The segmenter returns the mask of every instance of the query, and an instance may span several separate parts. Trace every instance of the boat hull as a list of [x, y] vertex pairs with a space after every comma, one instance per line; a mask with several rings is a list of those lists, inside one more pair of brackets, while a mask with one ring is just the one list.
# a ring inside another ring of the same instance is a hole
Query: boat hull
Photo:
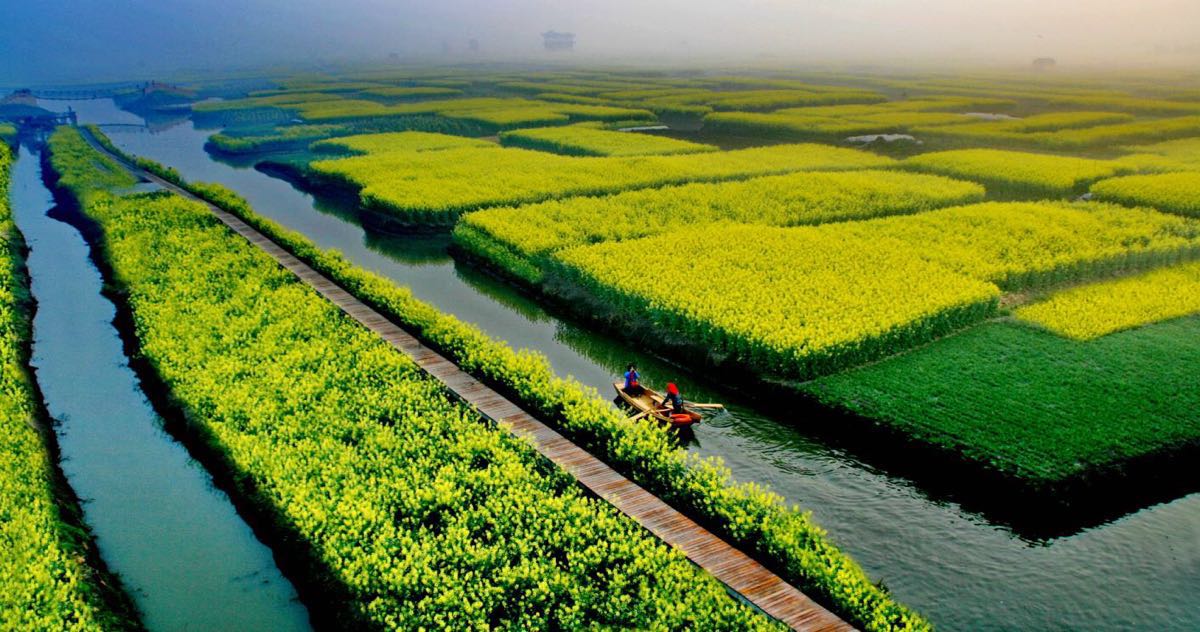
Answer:
[[643, 393], [637, 396], [631, 395], [623, 390], [623, 382], [614, 382], [613, 385], [619, 397], [627, 404], [639, 412], [662, 423], [668, 424], [676, 428], [686, 428], [700, 422], [702, 416], [698, 413], [685, 407], [685, 413], [681, 415], [668, 415], [659, 411], [664, 408], [663, 403], [666, 397], [651, 389], [643, 387]]

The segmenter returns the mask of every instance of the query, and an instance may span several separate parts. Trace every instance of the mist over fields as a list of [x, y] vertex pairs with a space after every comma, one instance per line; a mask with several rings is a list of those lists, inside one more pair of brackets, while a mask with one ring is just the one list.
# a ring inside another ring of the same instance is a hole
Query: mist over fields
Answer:
[[[789, 64], [975, 65], [1025, 66], [1036, 56], [1055, 57], [1063, 69], [1103, 66], [1190, 66], [1200, 61], [1200, 3], [1192, 0], [755, 0], [743, 3], [712, 0], [512, 0], [448, 0], [435, 3], [406, 0], [79, 0], [47, 9], [42, 2], [2, 0], [8, 32], [0, 40], [0, 86], [60, 81], [98, 81], [144, 77], [182, 70], [394, 59], [418, 61], [562, 60], [657, 64]], [[577, 34], [576, 52], [554, 56], [543, 51], [540, 33], [550, 29]]]

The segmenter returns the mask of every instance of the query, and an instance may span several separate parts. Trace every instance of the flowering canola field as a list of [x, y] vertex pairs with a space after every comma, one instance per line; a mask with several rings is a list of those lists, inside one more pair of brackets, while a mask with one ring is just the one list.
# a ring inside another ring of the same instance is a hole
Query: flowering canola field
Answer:
[[[676, 340], [748, 363], [766, 372], [809, 378], [899, 352], [992, 315], [1001, 289], [1021, 290], [1137, 268], [1155, 266], [1200, 256], [1200, 222], [1155, 212], [1094, 204], [1038, 203], [984, 203], [871, 220], [785, 229], [716, 223], [638, 239], [569, 248], [553, 253], [547, 284], [583, 288], [599, 307], [659, 331]], [[651, 276], [636, 262], [667, 252]]]
[[1200, 263], [1192, 263], [1156, 270], [1137, 276], [1085, 285], [1056, 293], [1044, 300], [1015, 309], [1014, 315], [1023, 320], [1037, 324], [1072, 339], [1089, 340], [1115, 332], [1193, 314], [1200, 313]]
[[717, 151], [718, 147], [660, 136], [597, 129], [580, 125], [525, 129], [503, 132], [499, 138], [502, 145], [542, 150], [567, 155], [592, 156], [619, 156], [684, 154]]
[[1109, 179], [1098, 182], [1092, 186], [1091, 191], [1096, 198], [1125, 204], [1150, 206], [1165, 211], [1191, 217], [1200, 217], [1200, 171], [1181, 172], [1128, 176]]
[[487, 209], [466, 214], [454, 229], [455, 244], [532, 283], [540, 282], [541, 272], [536, 262], [556, 250], [586, 244], [626, 240], [660, 234], [681, 226], [696, 226], [721, 221], [778, 226], [796, 226], [911, 213], [982, 200], [985, 190], [979, 185], [938, 176], [891, 171], [870, 170], [839, 172], [805, 172], [722, 183], [697, 183], [663, 188], [632, 191], [599, 198], [570, 198], [514, 207]]
[[[894, 160], [857, 150], [817, 145], [803, 144], [762, 147], [734, 151], [668, 156], [598, 157], [570, 157], [517, 148], [469, 147], [423, 152], [389, 148], [370, 154], [312, 162], [311, 168], [316, 174], [359, 188], [363, 204], [415, 224], [452, 225], [461, 213], [485, 207], [529, 203], [560, 197], [603, 194], [692, 181], [715, 181], [797, 171], [827, 169], [858, 169], [894, 165]], [[387, 141], [371, 140], [341, 142], [371, 145]]]
[[1038, 196], [1059, 196], [1082, 191], [1088, 183], [1117, 174], [1123, 170], [1122, 165], [1113, 162], [1081, 158], [990, 149], [971, 149], [928, 153], [905, 159], [904, 166], [918, 170], [979, 181], [991, 186], [1024, 192]]
[[926, 259], [975, 278], [992, 282], [1007, 290], [1021, 290], [1064, 283], [1135, 269], [1170, 264], [1200, 256], [1200, 222], [1146, 209], [1129, 209], [1108, 204], [1051, 202], [1023, 203], [986, 203], [941, 209], [909, 216], [885, 218], [839, 225], [836, 230], [856, 233], [863, 238], [899, 240]]
[[[804, 227], [791, 229], [717, 224], [642, 239], [569, 249], [556, 253], [556, 276], [588, 291], [604, 308], [662, 330], [673, 342], [694, 345], [744, 361], [768, 372], [806, 378], [867, 361], [924, 342], [993, 314], [1001, 292], [994, 286], [929, 263], [900, 243], [865, 237], [846, 231]], [[636, 263], [649, 254], [670, 252], [670, 262], [649, 276]]]

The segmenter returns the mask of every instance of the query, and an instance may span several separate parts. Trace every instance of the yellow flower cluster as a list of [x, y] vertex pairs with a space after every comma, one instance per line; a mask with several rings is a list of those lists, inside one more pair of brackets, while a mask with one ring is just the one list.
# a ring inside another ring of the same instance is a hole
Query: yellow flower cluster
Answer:
[[1080, 340], [1089, 340], [1115, 332], [1200, 312], [1200, 262], [1193, 262], [1174, 267], [1159, 269], [1137, 276], [1091, 284], [1059, 292], [1042, 301], [1018, 308], [1014, 313], [1019, 319], [1038, 324], [1064, 336]]
[[382, 99], [392, 101], [414, 89], [406, 88], [387, 90], [379, 86], [359, 86], [362, 94], [344, 94], [329, 92], [290, 92], [196, 105], [196, 112], [204, 114], [220, 114], [241, 110], [274, 109], [293, 112], [306, 120], [314, 122], [334, 122], [362, 118], [375, 118], [422, 115], [438, 115], [446, 119], [473, 122], [501, 129], [542, 124], [564, 123], [571, 120], [650, 120], [654, 115], [648, 110], [607, 105], [566, 104], [515, 98], [498, 98], [494, 97], [432, 100], [412, 103], [382, 103]]
[[372, 87], [362, 91], [363, 96], [398, 100], [415, 99], [431, 97], [452, 97], [462, 95], [462, 90], [446, 87], [423, 86], [415, 87], [401, 87], [390, 86], [386, 87]]
[[907, 159], [903, 163], [907, 168], [979, 181], [991, 186], [1036, 195], [1051, 194], [1062, 195], [1081, 191], [1088, 183], [1118, 174], [1122, 169], [1121, 165], [1113, 162], [1081, 158], [990, 149], [966, 149], [921, 154]]
[[313, 143], [311, 147], [314, 151], [336, 153], [346, 153], [359, 155], [432, 151], [447, 149], [474, 148], [488, 148], [495, 147], [494, 143], [483, 140], [450, 135], [415, 131], [404, 132], [358, 135], [329, 139]]
[[944, 111], [963, 106], [965, 102], [955, 99], [929, 99], [862, 105], [848, 105], [783, 109], [769, 113], [739, 112], [719, 112], [708, 115], [705, 120], [707, 127], [728, 132], [782, 137], [823, 138], [860, 134], [903, 132], [921, 126], [942, 126], [970, 124], [977, 120], [962, 114]]
[[1194, 170], [1200, 170], [1200, 137], [1193, 137], [1166, 141], [1154, 144], [1127, 147], [1126, 150], [1142, 154], [1148, 154], [1157, 155], [1176, 163], [1183, 167]]
[[1059, 106], [1078, 106], [1154, 115], [1191, 114], [1200, 114], [1200, 103], [1179, 100], [1144, 98], [1140, 97], [1109, 95], [1063, 95], [1049, 98], [1048, 102], [1052, 105]]
[[523, 129], [500, 133], [501, 145], [547, 151], [566, 155], [589, 156], [621, 156], [685, 154], [718, 151], [716, 146], [690, 142], [663, 136], [613, 131], [587, 127], [580, 125]]
[[[1000, 292], [996, 287], [929, 263], [902, 244], [840, 230], [840, 226], [784, 228], [714, 224], [649, 238], [568, 249], [554, 255], [558, 263], [550, 273], [590, 292], [598, 304], [629, 318], [637, 315], [668, 334], [675, 344], [686, 343], [718, 355], [734, 357], [769, 373], [799, 378], [810, 378], [892, 354], [981, 320], [995, 311]], [[653, 277], [632, 262], [643, 260], [648, 252], [663, 257]]]
[[[807, 378], [895, 353], [989, 315], [999, 289], [1023, 289], [1200, 257], [1200, 222], [1150, 211], [1097, 204], [1035, 203], [984, 203], [901, 216], [812, 227], [781, 229], [716, 223], [652, 237], [571, 248], [554, 253], [546, 265], [547, 283], [581, 287], [597, 304], [627, 319], [636, 316], [678, 341], [735, 358], [769, 372]], [[637, 262], [648, 253], [665, 254], [653, 277], [647, 277]]]
[[680, 226], [699, 226], [719, 221], [780, 226], [797, 226], [919, 212], [945, 206], [980, 201], [985, 193], [980, 185], [937, 176], [893, 171], [872, 170], [844, 172], [805, 172], [722, 183], [696, 183], [667, 188], [632, 191], [600, 198], [570, 198], [523, 206], [487, 209], [467, 214], [455, 227], [454, 238], [458, 245], [526, 281], [536, 284], [542, 275], [534, 263], [555, 250], [578, 245], [631, 239], [659, 234]]
[[886, 98], [877, 92], [862, 90], [822, 91], [775, 89], [759, 90], [721, 91], [693, 90], [682, 94], [650, 98], [646, 101], [651, 106], [658, 104], [703, 105], [717, 110], [734, 111], [759, 111], [793, 107], [834, 105], [839, 104], [863, 104], [883, 102]]
[[941, 209], [908, 216], [883, 218], [828, 227], [873, 239], [898, 241], [924, 258], [977, 279], [991, 281], [1008, 291], [1085, 279], [1092, 276], [1173, 263], [1200, 255], [1200, 222], [1146, 209], [1133, 209], [1098, 203], [998, 203], [994, 202]]
[[1149, 206], [1165, 211], [1193, 217], [1200, 217], [1200, 171], [1180, 172], [1127, 176], [1104, 180], [1093, 185], [1091, 191], [1097, 198], [1132, 205], [1142, 205]]
[[806, 170], [856, 169], [894, 165], [893, 159], [851, 149], [814, 145], [779, 145], [731, 151], [669, 156], [602, 157], [569, 157], [515, 148], [466, 148], [424, 152], [394, 151], [315, 162], [310, 167], [317, 173], [360, 188], [364, 205], [392, 213], [404, 221], [416, 224], [452, 225], [460, 213], [484, 207], [530, 203], [553, 198], [614, 193], [627, 190], [698, 181], [715, 181]]
[[1128, 115], [1120, 113], [1107, 113], [1108, 119], [1100, 118], [1104, 113], [1076, 113], [1067, 112], [1039, 115], [1014, 121], [1001, 121], [954, 126], [918, 127], [911, 131], [924, 138], [995, 145], [1063, 150], [1146, 142], [1200, 134], [1200, 116], [1182, 116], [1156, 119], [1134, 120]]

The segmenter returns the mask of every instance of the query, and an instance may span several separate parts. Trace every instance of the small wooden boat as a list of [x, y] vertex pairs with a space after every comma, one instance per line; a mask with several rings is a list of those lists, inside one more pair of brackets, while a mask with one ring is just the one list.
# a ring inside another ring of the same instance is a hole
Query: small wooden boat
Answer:
[[620, 398], [630, 406], [638, 411], [638, 416], [647, 416], [663, 423], [667, 423], [676, 428], [686, 428], [700, 422], [702, 418], [700, 414], [685, 407], [685, 414], [672, 415], [665, 412], [663, 404], [665, 397], [652, 389], [643, 387], [643, 394], [635, 397], [623, 391], [624, 382], [618, 381], [613, 384]]

